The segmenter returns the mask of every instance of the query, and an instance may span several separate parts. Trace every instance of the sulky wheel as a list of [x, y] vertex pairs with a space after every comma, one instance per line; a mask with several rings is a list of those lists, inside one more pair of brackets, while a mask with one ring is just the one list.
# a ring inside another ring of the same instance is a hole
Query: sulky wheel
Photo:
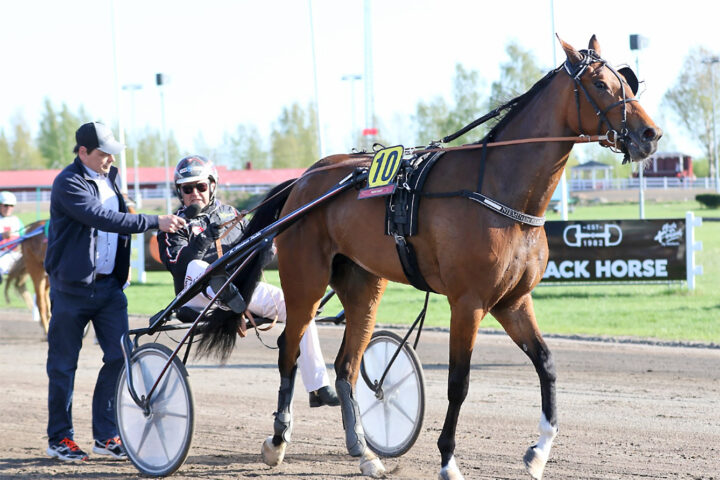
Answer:
[[[409, 450], [415, 442], [421, 430], [424, 412], [424, 378], [421, 364], [412, 347], [403, 341], [401, 337], [391, 331], [377, 331], [373, 335], [364, 354], [361, 369], [361, 378], [357, 381], [356, 392], [362, 424], [368, 446], [379, 455], [386, 457], [400, 456]], [[403, 346], [384, 379], [380, 392], [376, 394], [372, 388], [381, 378], [393, 356], [402, 343]]]
[[[188, 380], [188, 374], [182, 362], [176, 356], [166, 370], [152, 395], [147, 412], [133, 401], [128, 388], [126, 366], [121, 371], [116, 388], [116, 419], [120, 437], [130, 459], [139, 471], [148, 476], [164, 476], [172, 474], [184, 463], [190, 448], [194, 427], [194, 403]], [[143, 399], [150, 390], [167, 364], [172, 352], [168, 347], [154, 342], [142, 346], [133, 351], [130, 361], [133, 384], [138, 397]]]

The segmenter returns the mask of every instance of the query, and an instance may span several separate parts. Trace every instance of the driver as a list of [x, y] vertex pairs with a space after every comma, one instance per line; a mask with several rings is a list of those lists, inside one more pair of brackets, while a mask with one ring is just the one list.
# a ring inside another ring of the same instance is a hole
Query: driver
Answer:
[[[176, 295], [186, 288], [205, 272], [210, 264], [218, 258], [218, 243], [222, 252], [228, 252], [240, 239], [244, 228], [243, 221], [227, 227], [223, 225], [239, 216], [236, 209], [219, 201], [215, 196], [219, 179], [217, 170], [211, 161], [201, 155], [191, 155], [181, 159], [176, 166], [174, 180], [177, 195], [182, 205], [176, 214], [187, 218], [187, 225], [174, 233], [159, 232], [158, 237], [159, 252], [162, 261], [173, 277]], [[305, 387], [309, 394], [311, 407], [339, 405], [339, 400], [333, 387], [329, 386], [329, 380], [319, 342], [317, 328], [313, 320], [308, 327], [301, 341], [298, 365]], [[247, 304], [231, 282], [218, 298], [217, 307], [212, 314], [242, 314], [246, 309], [255, 316], [267, 318], [277, 318], [279, 322], [285, 322], [286, 317], [284, 297], [281, 288], [260, 281]], [[204, 308], [214, 295], [213, 287], [218, 290], [226, 278], [221, 277], [222, 283], [211, 280], [211, 286], [204, 292], [197, 295], [185, 304], [189, 307]]]
[[21, 234], [24, 227], [21, 221], [13, 212], [16, 202], [16, 196], [11, 192], [3, 190], [0, 194], [0, 283], [2, 283], [2, 277], [9, 273], [15, 263], [20, 259], [22, 255], [19, 248], [9, 247], [3, 248], [2, 243], [18, 238]]

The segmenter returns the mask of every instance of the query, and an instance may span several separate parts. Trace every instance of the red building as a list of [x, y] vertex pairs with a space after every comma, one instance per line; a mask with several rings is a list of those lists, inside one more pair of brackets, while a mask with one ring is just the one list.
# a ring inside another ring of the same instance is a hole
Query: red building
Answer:
[[[657, 152], [643, 162], [646, 166], [642, 174], [646, 177], [663, 177], [686, 178], [694, 178], [692, 163], [692, 158], [688, 155], [678, 152]], [[633, 176], [637, 177], [638, 173], [634, 171]]]

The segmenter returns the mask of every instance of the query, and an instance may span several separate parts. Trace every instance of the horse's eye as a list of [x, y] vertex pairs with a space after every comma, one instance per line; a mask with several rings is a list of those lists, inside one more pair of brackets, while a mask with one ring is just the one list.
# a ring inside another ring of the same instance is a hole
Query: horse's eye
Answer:
[[597, 89], [602, 90], [607, 90], [607, 86], [603, 81], [599, 81], [599, 80], [594, 82], [594, 85]]

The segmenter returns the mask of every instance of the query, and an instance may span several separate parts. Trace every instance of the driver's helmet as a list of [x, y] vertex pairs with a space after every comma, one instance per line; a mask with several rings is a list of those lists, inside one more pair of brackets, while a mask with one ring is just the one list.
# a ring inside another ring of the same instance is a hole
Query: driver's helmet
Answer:
[[205, 180], [208, 180], [216, 185], [210, 187], [210, 202], [214, 202], [216, 186], [219, 180], [218, 172], [212, 161], [201, 155], [191, 155], [183, 158], [179, 161], [175, 169], [174, 176], [174, 181], [176, 190], [176, 194], [182, 203], [182, 194], [179, 186], [185, 183], [192, 183]]
[[1, 192], [0, 193], [0, 205], [12, 205], [12, 206], [16, 205], [17, 201], [16, 202], [16, 197], [12, 192], [8, 191], [3, 191]]

